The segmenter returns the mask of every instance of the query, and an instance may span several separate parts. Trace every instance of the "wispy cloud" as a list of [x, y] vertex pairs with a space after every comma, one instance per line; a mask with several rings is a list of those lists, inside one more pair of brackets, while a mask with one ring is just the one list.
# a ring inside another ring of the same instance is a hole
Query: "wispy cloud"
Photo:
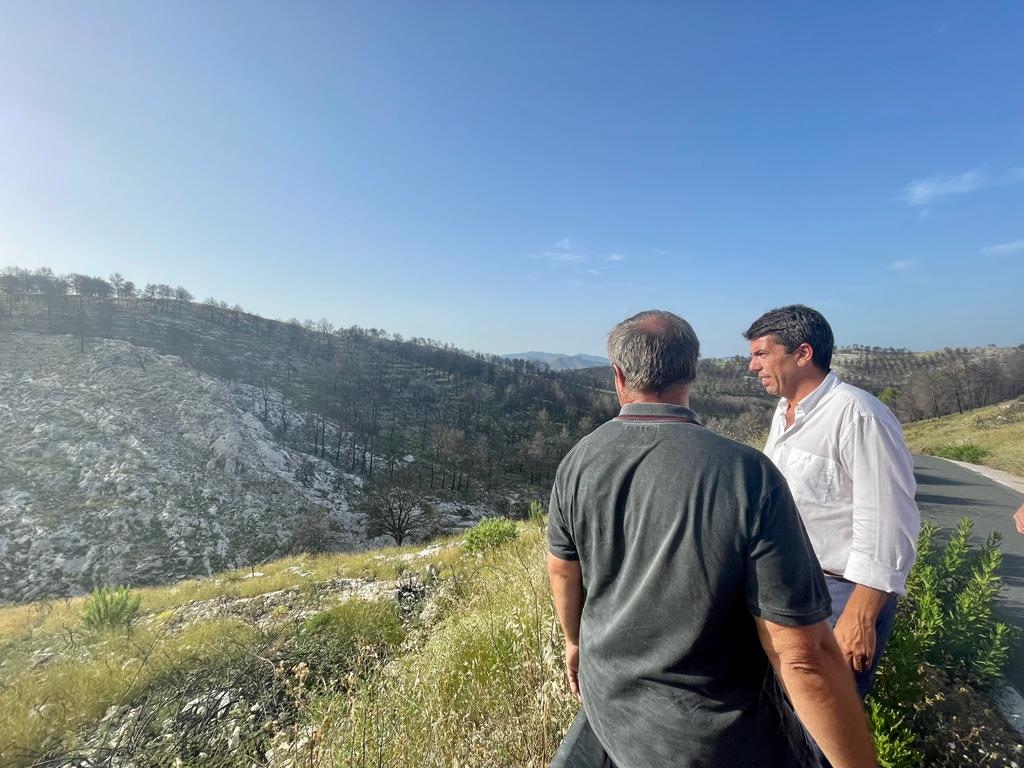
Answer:
[[618, 253], [612, 253], [607, 256], [607, 261], [616, 262], [622, 261], [626, 259], [625, 255]]
[[960, 174], [952, 175], [937, 174], [928, 178], [910, 182], [903, 190], [902, 197], [909, 205], [919, 207], [928, 205], [937, 198], [957, 194], [968, 194], [986, 186], [986, 172], [982, 169], [973, 169]]
[[1008, 254], [1024, 253], [1024, 240], [1021, 240], [989, 246], [982, 248], [982, 253], [987, 254], [1003, 255]]
[[994, 173], [985, 165], [957, 174], [937, 174], [923, 179], [913, 180], [904, 187], [899, 196], [907, 204], [914, 207], [922, 208], [931, 204], [937, 199], [948, 196], [969, 194], [985, 188], [1014, 184], [1024, 182], [1024, 166], [1012, 168], [1002, 173]]
[[568, 237], [563, 237], [551, 246], [545, 249], [527, 255], [528, 258], [546, 261], [558, 264], [578, 264], [587, 260], [587, 256], [579, 250], [573, 247], [572, 243]]
[[912, 259], [907, 259], [903, 260], [897, 260], [890, 263], [886, 268], [889, 271], [905, 272], [913, 269], [920, 263], [916, 260]]

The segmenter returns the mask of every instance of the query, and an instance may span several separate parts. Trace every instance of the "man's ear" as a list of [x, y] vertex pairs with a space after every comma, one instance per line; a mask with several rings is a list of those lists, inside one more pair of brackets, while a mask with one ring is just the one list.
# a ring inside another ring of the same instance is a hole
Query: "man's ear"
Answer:
[[797, 364], [801, 366], [813, 364], [813, 349], [809, 343], [805, 342], [799, 345], [795, 351]]
[[615, 364], [612, 364], [616, 395], [621, 405], [625, 403], [626, 393], [625, 377], [621, 368]]

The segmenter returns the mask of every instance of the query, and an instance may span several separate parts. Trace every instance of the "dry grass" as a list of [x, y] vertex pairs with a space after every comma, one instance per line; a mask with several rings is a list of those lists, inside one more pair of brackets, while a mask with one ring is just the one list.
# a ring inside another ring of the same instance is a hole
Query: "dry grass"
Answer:
[[162, 630], [175, 609], [190, 601], [223, 597], [249, 597], [287, 588], [303, 588], [334, 577], [392, 580], [411, 570], [420, 571], [432, 565], [436, 570], [450, 569], [460, 556], [455, 536], [436, 543], [444, 545], [424, 557], [402, 559], [423, 549], [422, 545], [345, 554], [302, 555], [262, 564], [255, 578], [248, 569], [238, 569], [209, 578], [184, 581], [174, 585], [134, 590], [141, 596], [144, 617], [131, 636], [116, 632], [93, 634], [83, 631], [80, 617], [87, 596], [0, 607], [0, 765], [18, 764], [17, 755], [39, 754], [93, 723], [111, 706], [129, 700], [164, 668], [193, 661], [229, 645], [245, 645], [253, 628], [235, 620], [214, 620], [193, 624], [170, 636]]
[[[254, 653], [262, 638], [256, 626], [237, 619], [208, 619], [171, 632], [173, 609], [193, 600], [225, 596], [243, 597], [338, 577], [393, 579], [408, 570], [421, 571], [430, 563], [442, 574], [426, 609], [395, 656], [368, 647], [346, 658], [339, 677], [310, 675], [324, 683], [296, 712], [297, 721], [272, 737], [270, 749], [295, 758], [302, 735], [301, 764], [345, 767], [491, 765], [540, 768], [549, 762], [577, 705], [566, 687], [562, 661], [561, 637], [548, 595], [542, 527], [535, 522], [518, 524], [518, 538], [476, 555], [448, 545], [423, 558], [402, 558], [423, 549], [419, 546], [343, 555], [300, 556], [260, 565], [261, 577], [242, 569], [167, 587], [139, 589], [147, 615], [130, 637], [123, 632], [85, 633], [79, 627], [83, 598], [0, 609], [0, 765], [26, 765], [43, 754], [60, 754], [84, 734], [94, 733], [109, 707], [154, 699], [166, 680], [195, 673], [188, 670], [219, 669], [228, 653]], [[301, 649], [303, 636], [325, 621], [360, 623], [333, 609], [292, 629], [282, 625], [280, 638]], [[316, 646], [314, 659], [326, 662], [324, 649]], [[226, 755], [224, 765], [250, 764]], [[57, 653], [39, 664], [44, 647]]]
[[258, 565], [254, 570], [242, 568], [220, 573], [214, 577], [186, 580], [172, 586], [140, 590], [143, 610], [156, 611], [178, 606], [193, 600], [204, 600], [222, 596], [239, 597], [252, 597], [287, 588], [300, 588], [311, 583], [336, 578], [362, 578], [376, 580], [392, 580], [411, 570], [421, 570], [431, 565], [440, 570], [453, 564], [459, 558], [459, 549], [455, 544], [461, 540], [455, 536], [437, 540], [440, 548], [426, 556], [403, 560], [402, 555], [412, 555], [424, 549], [424, 545], [420, 544], [398, 548], [394, 547], [352, 553], [293, 556]]
[[1024, 477], [1024, 397], [1014, 400], [958, 414], [915, 422], [904, 426], [904, 435], [908, 446], [912, 451], [928, 453], [941, 446], [972, 444], [987, 452], [979, 463]]
[[536, 768], [547, 766], [577, 705], [567, 690], [561, 655], [561, 638], [548, 596], [542, 532], [536, 527], [522, 526], [520, 538], [477, 560], [467, 558], [437, 596], [438, 619], [403, 655], [377, 675], [369, 676], [351, 694], [322, 699], [313, 723], [324, 740], [321, 749], [326, 763], [347, 768], [494, 765]]
[[239, 620], [209, 621], [192, 625], [176, 635], [166, 636], [158, 626], [143, 628], [129, 635], [121, 632], [71, 636], [65, 644], [54, 647], [55, 656], [41, 665], [24, 670], [11, 678], [0, 692], [0, 764], [19, 764], [18, 756], [36, 754], [57, 747], [66, 736], [79, 732], [100, 718], [109, 707], [129, 700], [147, 685], [154, 676], [190, 660], [221, 652], [226, 643], [244, 643], [253, 630]]

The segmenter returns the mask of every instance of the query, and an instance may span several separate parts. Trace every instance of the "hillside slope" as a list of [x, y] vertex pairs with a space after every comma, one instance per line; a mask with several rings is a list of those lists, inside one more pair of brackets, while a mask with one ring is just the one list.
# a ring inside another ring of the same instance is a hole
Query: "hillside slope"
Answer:
[[[358, 518], [349, 511], [346, 495], [362, 481], [324, 461], [277, 443], [265, 424], [248, 411], [252, 388], [206, 376], [177, 358], [115, 340], [90, 341], [88, 354], [73, 337], [0, 332], [0, 517], [0, 600], [22, 600], [57, 594], [72, 594], [106, 583], [142, 584], [220, 570], [289, 551], [313, 520], [323, 520], [323, 535], [335, 547], [349, 547], [363, 538]], [[272, 393], [280, 411], [281, 395]]]
[[577, 354], [571, 355], [559, 353], [552, 353], [536, 351], [531, 351], [520, 353], [511, 353], [501, 356], [507, 359], [520, 359], [547, 365], [552, 371], [573, 370], [599, 366], [607, 366], [610, 362], [602, 357], [584, 354]]
[[[912, 451], [955, 458], [962, 458], [1024, 477], [1024, 397], [1013, 400], [957, 414], [910, 423], [904, 426], [904, 438]], [[982, 453], [968, 456], [963, 452], [967, 446], [976, 447]]]

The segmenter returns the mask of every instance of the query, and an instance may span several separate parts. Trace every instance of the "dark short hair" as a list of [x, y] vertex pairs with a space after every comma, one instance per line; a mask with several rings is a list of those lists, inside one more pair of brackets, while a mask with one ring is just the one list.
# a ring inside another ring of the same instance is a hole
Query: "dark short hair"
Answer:
[[743, 335], [748, 340], [771, 335], [786, 348], [787, 352], [793, 352], [800, 344], [807, 343], [813, 350], [812, 359], [813, 364], [825, 372], [829, 372], [834, 346], [834, 337], [830, 325], [820, 312], [804, 305], [796, 304], [770, 310], [754, 321]]
[[675, 314], [661, 310], [647, 310], [639, 313], [617, 324], [608, 334], [607, 347], [610, 361], [622, 370], [627, 388], [640, 392], [659, 392], [676, 383], [690, 383], [695, 379], [699, 352], [699, 340], [688, 322]]

